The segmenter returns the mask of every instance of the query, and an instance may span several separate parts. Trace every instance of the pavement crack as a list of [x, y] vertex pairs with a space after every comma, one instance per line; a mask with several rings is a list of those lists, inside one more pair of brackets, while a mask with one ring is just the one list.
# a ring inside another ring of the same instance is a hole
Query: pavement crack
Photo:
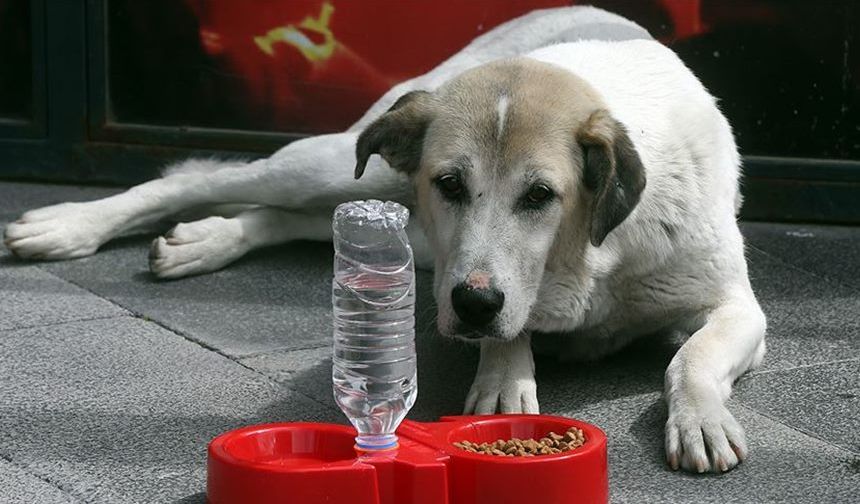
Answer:
[[784, 368], [766, 369], [759, 371], [753, 370], [741, 376], [737, 381], [742, 381], [756, 377], [774, 373], [786, 372], [791, 371], [829, 365], [860, 361], [860, 357], [851, 357], [853, 358], [840, 359], [801, 365]]
[[306, 345], [302, 345], [291, 347], [283, 347], [246, 354], [236, 357], [239, 359], [247, 359], [273, 355], [280, 355], [290, 353], [295, 351], [310, 350], [331, 347], [331, 342], [322, 343], [321, 341], [317, 343], [310, 343]]
[[21, 470], [25, 473], [59, 491], [74, 501], [81, 503], [86, 501], [78, 497], [75, 493], [49, 478], [34, 472], [24, 465], [18, 463], [9, 456], [3, 453], [0, 453], [0, 460], [4, 461], [10, 465]]
[[824, 282], [840, 286], [849, 290], [855, 293], [860, 293], [860, 289], [852, 285], [844, 283], [839, 280], [804, 268], [794, 263], [790, 262], [782, 257], [773, 253], [767, 251], [757, 246], [747, 242], [745, 247], [755, 250], [771, 259], [780, 263], [796, 271], [810, 275]]
[[797, 426], [788, 424], [776, 417], [768, 413], [746, 403], [741, 400], [735, 400], [735, 404], [739, 407], [766, 418], [771, 421], [800, 434], [806, 437], [816, 440], [825, 444], [836, 450], [850, 456], [857, 456], [860, 452], [856, 452], [851, 449], [820, 437], [811, 432]]

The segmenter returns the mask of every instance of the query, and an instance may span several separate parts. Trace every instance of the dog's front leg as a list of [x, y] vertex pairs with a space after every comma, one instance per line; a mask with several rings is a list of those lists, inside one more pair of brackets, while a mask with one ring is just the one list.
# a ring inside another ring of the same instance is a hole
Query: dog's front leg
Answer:
[[765, 318], [749, 287], [744, 285], [740, 294], [730, 296], [719, 306], [708, 314], [704, 325], [690, 337], [673, 358], [665, 374], [665, 395], [668, 405], [668, 419], [665, 431], [665, 444], [667, 459], [673, 469], [680, 467], [693, 472], [726, 471], [732, 468], [746, 457], [747, 449], [744, 431], [725, 405], [735, 379], [747, 370], [759, 364], [764, 354]]
[[476, 376], [467, 397], [464, 410], [464, 414], [491, 414], [497, 411], [504, 413], [538, 413], [539, 409], [536, 392], [535, 369], [529, 334], [524, 334], [512, 341], [503, 341], [485, 337], [481, 342], [480, 360]]

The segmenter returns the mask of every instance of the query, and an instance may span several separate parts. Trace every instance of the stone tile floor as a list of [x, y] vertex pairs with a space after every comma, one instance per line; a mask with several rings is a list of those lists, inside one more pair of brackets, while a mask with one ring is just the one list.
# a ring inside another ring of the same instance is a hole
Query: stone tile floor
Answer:
[[[250, 423], [288, 420], [343, 421], [330, 393], [329, 324], [330, 245], [299, 243], [255, 253], [222, 272], [173, 282], [157, 282], [148, 274], [146, 258], [150, 236], [132, 236], [112, 242], [94, 257], [60, 263], [28, 263], [0, 254], [0, 503], [203, 503], [206, 442], [220, 432]], [[601, 426], [608, 434], [612, 502], [860, 502], [860, 228], [744, 222], [751, 275], [769, 320], [769, 352], [763, 367], [740, 379], [729, 405], [747, 430], [752, 457], [729, 474], [696, 476], [673, 472], [663, 464], [662, 428], [666, 413], [660, 397], [663, 371], [678, 343], [649, 338], [613, 357], [594, 364], [565, 365], [538, 360], [539, 395], [544, 412], [582, 418]], [[420, 397], [410, 417], [427, 420], [459, 411], [477, 361], [474, 349], [435, 336], [429, 274], [420, 273], [418, 306]], [[113, 189], [0, 182], [0, 226], [29, 208], [70, 200], [87, 200], [113, 193]]]

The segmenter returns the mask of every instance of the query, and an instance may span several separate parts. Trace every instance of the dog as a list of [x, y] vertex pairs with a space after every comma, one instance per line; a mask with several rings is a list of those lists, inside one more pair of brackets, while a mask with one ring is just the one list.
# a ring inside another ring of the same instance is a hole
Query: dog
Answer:
[[467, 414], [539, 412], [531, 340], [557, 332], [581, 358], [598, 358], [641, 336], [663, 331], [683, 331], [690, 335], [665, 370], [665, 397], [668, 407], [664, 446], [669, 466], [696, 472], [727, 472], [748, 455], [744, 431], [724, 404], [737, 377], [763, 360], [766, 320], [751, 288], [736, 216], [741, 203], [738, 185], [740, 162], [730, 126], [711, 95], [671, 50], [653, 40], [565, 41], [582, 8], [536, 12], [497, 27], [424, 76], [400, 84], [387, 93], [348, 132], [307, 138], [290, 144], [268, 158], [246, 163], [191, 159], [172, 168], [164, 176], [99, 201], [56, 205], [28, 212], [5, 229], [5, 246], [21, 258], [52, 260], [87, 256], [119, 233], [200, 207], [216, 215], [177, 226], [151, 244], [150, 267], [157, 278], [170, 279], [217, 270], [256, 248], [298, 239], [331, 240], [331, 209], [345, 200], [379, 198], [398, 200], [414, 209], [410, 234], [418, 265], [433, 268], [439, 332], [480, 344], [480, 364], [464, 406]]

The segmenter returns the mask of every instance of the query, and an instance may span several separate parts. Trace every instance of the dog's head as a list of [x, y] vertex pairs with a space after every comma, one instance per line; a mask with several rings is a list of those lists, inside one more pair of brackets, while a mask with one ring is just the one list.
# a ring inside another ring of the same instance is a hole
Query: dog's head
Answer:
[[371, 154], [379, 154], [395, 169], [410, 174], [417, 195], [417, 213], [435, 253], [435, 293], [438, 305], [438, 326], [443, 334], [473, 338], [478, 337], [515, 338], [526, 325], [550, 256], [601, 245], [608, 234], [626, 218], [638, 201], [645, 182], [643, 166], [623, 126], [606, 111], [598, 94], [584, 81], [560, 68], [524, 58], [487, 64], [458, 76], [434, 93], [415, 91], [400, 98], [389, 110], [365, 129], [357, 141], [356, 178], [361, 176]]

